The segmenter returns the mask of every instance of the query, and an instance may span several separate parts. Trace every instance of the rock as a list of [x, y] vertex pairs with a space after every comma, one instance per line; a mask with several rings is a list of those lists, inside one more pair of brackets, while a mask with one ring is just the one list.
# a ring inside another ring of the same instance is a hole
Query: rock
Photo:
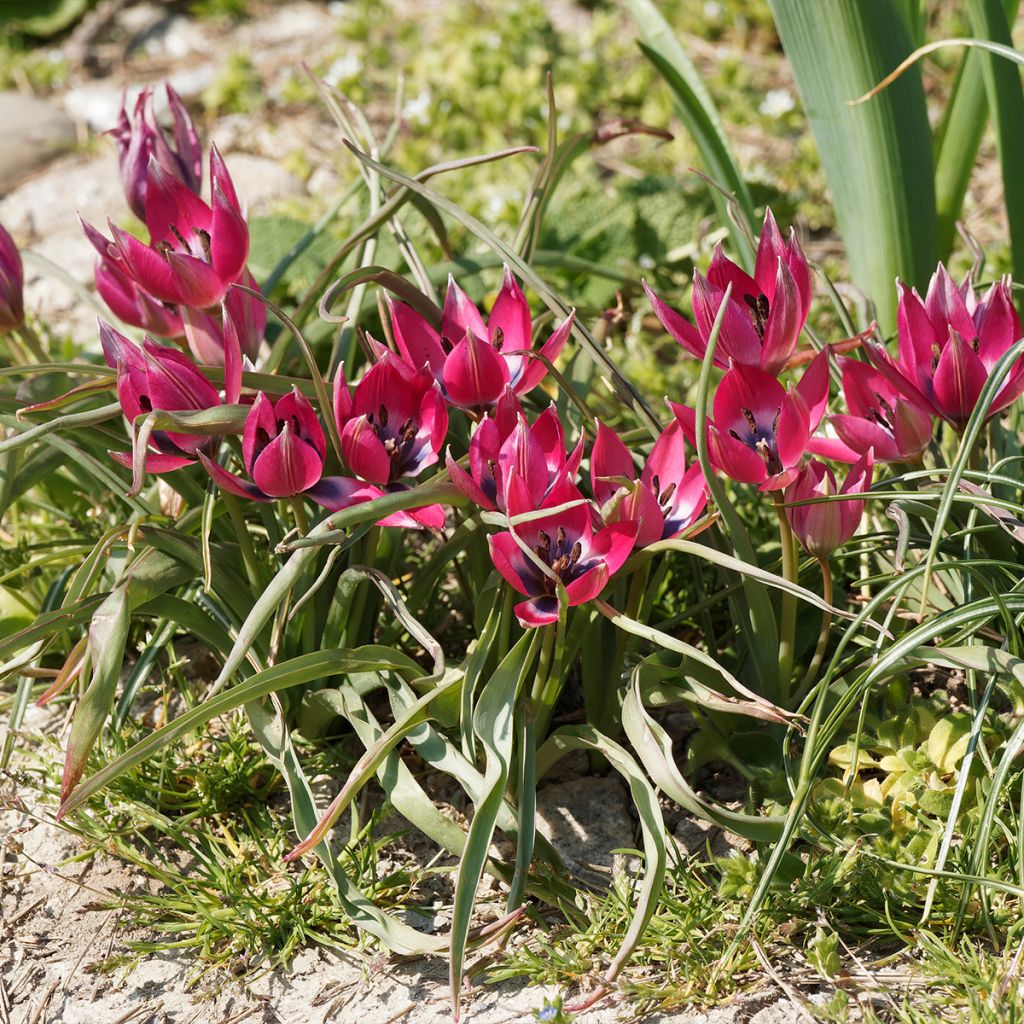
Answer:
[[74, 147], [77, 140], [77, 130], [73, 121], [61, 110], [44, 100], [14, 92], [0, 92], [0, 118], [4, 126], [4, 144], [0, 151], [0, 195], [5, 194], [22, 179], [47, 163], [55, 156]]
[[753, 850], [753, 844], [747, 840], [699, 818], [685, 814], [675, 829], [674, 837], [682, 853], [702, 859], [708, 857], [708, 846], [713, 857], [724, 857], [735, 851], [745, 854]]
[[[76, 214], [105, 231], [108, 217], [116, 222], [125, 220], [126, 209], [117, 162], [112, 147], [88, 161], [76, 160], [66, 161], [21, 185], [0, 202], [0, 222], [5, 224], [19, 243], [56, 264], [75, 280], [91, 288], [95, 252], [81, 233]], [[95, 343], [97, 309], [84, 301], [81, 294], [56, 275], [37, 264], [26, 255], [25, 308], [41, 316], [57, 334], [67, 334], [78, 342]]]
[[538, 792], [537, 809], [538, 828], [565, 860], [571, 871], [594, 865], [610, 868], [614, 865], [611, 850], [634, 846], [634, 828], [628, 810], [626, 789], [617, 778], [582, 777], [566, 782], [546, 786]]
[[244, 153], [225, 154], [225, 161], [241, 203], [248, 212], [260, 212], [277, 200], [300, 194], [303, 190], [302, 182], [272, 159]]
[[[65, 110], [77, 121], [87, 124], [95, 132], [105, 132], [116, 125], [123, 101], [130, 111], [145, 82], [125, 87], [102, 81], [86, 83], [68, 90], [61, 99]], [[168, 75], [167, 79], [186, 102], [196, 99], [216, 78], [217, 70], [215, 63], [209, 62], [189, 66]], [[157, 115], [160, 119], [165, 117], [168, 106], [165, 91], [159, 87], [154, 89], [154, 101]]]

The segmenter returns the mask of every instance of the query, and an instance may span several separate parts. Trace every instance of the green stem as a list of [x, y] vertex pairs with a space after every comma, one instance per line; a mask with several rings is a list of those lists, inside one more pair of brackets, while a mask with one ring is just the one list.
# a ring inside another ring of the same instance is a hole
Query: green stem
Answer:
[[547, 734], [555, 704], [561, 691], [561, 680], [552, 678], [551, 670], [554, 663], [554, 650], [557, 626], [553, 624], [540, 627], [543, 631], [540, 654], [532, 691], [532, 698], [535, 709], [536, 735], [542, 740]]
[[297, 495], [290, 498], [290, 503], [298, 532], [303, 537], [307, 535], [309, 529], [308, 520], [301, 496]]
[[[784, 591], [781, 600], [781, 613], [779, 635], [779, 676], [784, 708], [787, 705], [793, 669], [796, 619], [796, 596]], [[794, 537], [781, 499], [775, 498], [775, 509], [779, 524], [780, 539], [782, 558], [782, 575], [787, 581], [796, 584], [799, 576]]]
[[[608, 667], [608, 676], [598, 709], [598, 720], [591, 723], [601, 732], [614, 739], [620, 719], [619, 710], [621, 706], [623, 685], [620, 673], [629, 649], [638, 643], [638, 638], [621, 630], [616, 630], [614, 657]], [[640, 609], [646, 595], [652, 562], [646, 562], [632, 575], [624, 613], [631, 619], [639, 618]]]
[[247, 576], [255, 591], [259, 592], [263, 585], [262, 576], [250, 535], [245, 522], [237, 497], [229, 492], [222, 489], [221, 498], [228, 512], [242, 555]]
[[[827, 646], [832, 618], [831, 612], [825, 611], [822, 617], [821, 627], [816, 647], [810, 663], [794, 694], [793, 701], [794, 705], [798, 705], [809, 690], [816, 678], [821, 666]], [[821, 557], [819, 561], [822, 574], [822, 598], [828, 604], [832, 605], [833, 595], [833, 581], [829, 565], [826, 557]]]
[[37, 332], [25, 321], [15, 332], [26, 349], [37, 363], [47, 363], [49, 359]]

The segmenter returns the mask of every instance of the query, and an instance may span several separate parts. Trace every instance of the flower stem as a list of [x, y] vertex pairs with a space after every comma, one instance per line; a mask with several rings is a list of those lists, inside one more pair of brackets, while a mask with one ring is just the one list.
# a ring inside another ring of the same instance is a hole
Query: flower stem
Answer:
[[532, 697], [535, 709], [536, 735], [541, 741], [546, 736], [555, 705], [561, 692], [562, 679], [552, 678], [551, 671], [554, 661], [557, 626], [553, 624], [541, 627], [543, 631], [540, 654], [532, 691]]
[[[794, 694], [793, 700], [795, 705], [799, 703], [813, 684], [820, 669], [827, 646], [832, 618], [831, 612], [824, 610], [817, 644], [811, 661]], [[822, 574], [822, 595], [825, 602], [831, 606], [833, 598], [833, 581], [829, 565], [826, 557], [821, 557], [819, 561]]]
[[[784, 591], [781, 600], [781, 613], [779, 637], [779, 678], [784, 707], [788, 701], [793, 670], [796, 620], [796, 596]], [[795, 541], [782, 501], [776, 496], [775, 509], [779, 524], [782, 565], [782, 575], [789, 582], [797, 584], [799, 575]]]
[[290, 502], [296, 525], [298, 531], [301, 536], [305, 536], [308, 532], [308, 520], [301, 496], [296, 495], [290, 498]]
[[259, 593], [263, 588], [262, 576], [250, 535], [245, 522], [237, 497], [229, 492], [222, 489], [221, 496], [231, 520], [242, 555], [247, 577], [255, 592]]

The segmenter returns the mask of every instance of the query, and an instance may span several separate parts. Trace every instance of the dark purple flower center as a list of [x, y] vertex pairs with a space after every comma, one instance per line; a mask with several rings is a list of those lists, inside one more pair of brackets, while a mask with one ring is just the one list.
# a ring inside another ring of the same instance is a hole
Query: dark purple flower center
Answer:
[[777, 411], [769, 429], [759, 424], [751, 410], [742, 407], [741, 411], [746, 429], [739, 431], [730, 428], [729, 433], [732, 437], [758, 454], [763, 460], [770, 476], [780, 473], [784, 468], [778, 453], [776, 439], [777, 430], [781, 409]]
[[[195, 240], [188, 240], [180, 231], [176, 225], [172, 224], [168, 227], [179, 243], [181, 252], [201, 260], [208, 264], [212, 264], [211, 247], [211, 236], [207, 230], [194, 227], [191, 230]], [[174, 247], [166, 241], [157, 242], [156, 248], [166, 257], [171, 252], [175, 251]]]
[[392, 481], [407, 475], [413, 475], [419, 466], [422, 443], [418, 442], [418, 427], [410, 417], [396, 429], [391, 423], [388, 409], [382, 404], [376, 413], [368, 413], [366, 417], [368, 423], [382, 443], [390, 461], [390, 477]]
[[[562, 526], [557, 529], [553, 542], [550, 535], [544, 531], [538, 531], [538, 542], [532, 549], [535, 555], [555, 573], [566, 585], [579, 576], [586, 566], [581, 566], [582, 544], [579, 538], [571, 542]], [[539, 573], [542, 585], [546, 593], [553, 596], [556, 592], [556, 582], [545, 574]]]

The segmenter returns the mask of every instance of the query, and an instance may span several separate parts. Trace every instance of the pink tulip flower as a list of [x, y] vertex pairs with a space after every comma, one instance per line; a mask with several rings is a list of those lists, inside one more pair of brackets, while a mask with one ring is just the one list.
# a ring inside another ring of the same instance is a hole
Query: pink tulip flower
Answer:
[[725, 369], [730, 363], [757, 367], [775, 377], [784, 369], [792, 356], [809, 310], [811, 298], [811, 282], [808, 264], [793, 231], [785, 243], [772, 214], [768, 209], [759, 242], [753, 278], [724, 255], [720, 244], [716, 246], [706, 277], [698, 271], [694, 276], [692, 303], [696, 327], [658, 297], [650, 287], [644, 285], [656, 314], [669, 334], [685, 349], [699, 359], [703, 359], [714, 322], [722, 303], [726, 288], [731, 282], [732, 290], [715, 351], [715, 364]]
[[249, 235], [230, 176], [216, 148], [211, 146], [210, 171], [212, 186], [212, 208], [152, 158], [147, 168], [146, 221], [152, 243], [148, 245], [111, 223], [112, 243], [86, 224], [86, 234], [103, 257], [119, 260], [121, 269], [147, 294], [162, 302], [203, 310], [220, 304], [229, 286], [242, 277], [248, 255]]
[[[485, 410], [494, 407], [508, 385], [518, 397], [532, 390], [547, 373], [546, 364], [532, 356], [532, 317], [524, 295], [506, 266], [502, 285], [486, 324], [479, 310], [451, 278], [448, 284], [440, 332], [412, 308], [401, 302], [388, 300], [394, 338], [399, 350], [408, 362], [417, 368], [426, 367], [442, 387], [444, 395], [451, 404], [470, 410]], [[555, 360], [568, 340], [574, 314], [570, 314], [555, 330], [539, 349], [539, 354], [550, 362]]]
[[[778, 490], [788, 485], [797, 476], [799, 464], [824, 413], [829, 391], [827, 348], [814, 358], [795, 387], [787, 390], [766, 371], [742, 364], [733, 364], [721, 381], [713, 399], [713, 417], [707, 424], [708, 454], [713, 465], [738, 482], [758, 484], [762, 491]], [[672, 404], [673, 410], [690, 444], [695, 444], [696, 430], [694, 409]]]
[[[160, 346], [147, 336], [140, 348], [109, 325], [100, 322], [100, 340], [106, 364], [117, 369], [117, 392], [124, 416], [132, 423], [140, 415], [156, 410], [177, 411], [198, 411], [222, 405], [220, 394], [185, 354], [175, 349]], [[171, 471], [192, 463], [211, 442], [211, 437], [173, 432], [153, 431], [150, 441], [153, 450], [147, 452], [145, 466], [146, 472], [161, 473]], [[121, 465], [132, 467], [132, 454], [128, 452], [110, 452], [111, 457]], [[237, 397], [237, 389], [229, 383], [226, 388]]]
[[641, 548], [660, 540], [676, 537], [694, 523], [706, 507], [707, 493], [700, 466], [695, 463], [687, 469], [684, 433], [679, 421], [673, 421], [661, 434], [654, 445], [639, 476], [629, 450], [614, 431], [599, 422], [591, 458], [591, 475], [592, 489], [606, 522], [632, 521], [637, 523], [636, 547]]
[[[447, 452], [446, 466], [453, 484], [482, 509], [506, 511], [506, 485], [513, 472], [521, 476], [538, 507], [559, 478], [565, 477], [571, 481], [577, 475], [583, 452], [583, 438], [567, 455], [563, 428], [553, 405], [541, 413], [532, 425], [528, 424], [510, 389], [505, 389], [518, 411], [514, 426], [510, 430], [500, 414], [484, 416], [476, 428], [469, 444], [469, 470], [468, 474]], [[499, 401], [499, 411], [507, 397]]]
[[932, 419], [930, 414], [905, 399], [882, 373], [865, 363], [852, 359], [841, 359], [843, 390], [848, 410], [848, 414], [834, 414], [828, 418], [838, 437], [838, 441], [822, 438], [813, 438], [809, 449], [814, 453], [843, 462], [853, 463], [869, 450], [873, 449], [875, 462], [919, 462], [932, 436]]
[[[979, 301], [968, 279], [958, 289], [944, 266], [940, 263], [923, 300], [916, 291], [898, 282], [900, 297], [898, 312], [898, 355], [894, 361], [880, 345], [865, 344], [870, 360], [903, 397], [927, 413], [937, 415], [961, 430], [977, 405], [981, 393], [996, 362], [1022, 335], [1021, 324], [1013, 305], [1008, 277], [992, 285]], [[1006, 408], [1024, 392], [1024, 359], [1018, 359], [988, 410], [989, 417]]]
[[[564, 477], [558, 481], [539, 508], [534, 504], [528, 483], [516, 474], [508, 483], [508, 514], [512, 516], [549, 509], [576, 502], [574, 507], [520, 523], [511, 531], [488, 536], [492, 560], [498, 572], [514, 590], [528, 598], [514, 607], [518, 621], [525, 627], [537, 627], [556, 622], [559, 614], [556, 578], [564, 585], [569, 606], [576, 606], [597, 597], [628, 557], [634, 545], [637, 527], [633, 522], [616, 522], [595, 532], [592, 525], [593, 511], [576, 486]], [[523, 549], [523, 545], [531, 551], [532, 558]]]
[[192, 118], [180, 97], [168, 82], [164, 84], [173, 122], [170, 135], [157, 123], [151, 87], [143, 88], [137, 97], [131, 119], [123, 102], [117, 126], [108, 132], [115, 139], [126, 198], [131, 209], [142, 220], [146, 220], [146, 198], [148, 183], [148, 167], [151, 159], [155, 160], [167, 173], [180, 181], [193, 193], [199, 194], [202, 180], [202, 149]]
[[274, 401], [260, 391], [247, 416], [242, 437], [242, 459], [249, 481], [231, 474], [200, 451], [197, 456], [218, 486], [237, 496], [263, 502], [310, 492], [321, 480], [326, 452], [326, 440], [323, 429], [311, 404], [296, 388]]
[[[865, 501], [862, 497], [848, 500], [823, 501], [786, 508], [786, 515], [795, 534], [808, 553], [820, 558], [825, 558], [854, 535], [864, 513]], [[836, 495], [864, 495], [870, 487], [874, 457], [869, 449], [849, 470], [842, 487], [838, 492], [834, 473], [825, 464], [815, 459], [809, 461], [783, 494], [786, 503], [802, 501]]]

